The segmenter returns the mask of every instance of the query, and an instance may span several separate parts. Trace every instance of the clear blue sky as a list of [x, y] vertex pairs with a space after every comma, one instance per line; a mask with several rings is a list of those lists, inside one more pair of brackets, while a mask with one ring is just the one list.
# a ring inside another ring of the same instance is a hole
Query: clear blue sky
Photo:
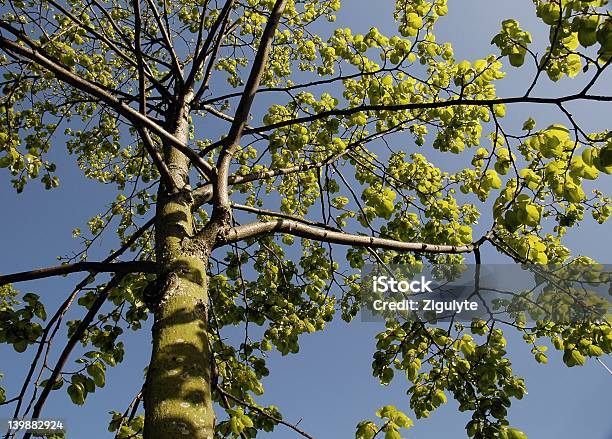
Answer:
[[[266, 391], [261, 403], [279, 405], [287, 420], [294, 422], [303, 419], [299, 425], [319, 439], [353, 437], [355, 425], [361, 420], [374, 418], [374, 413], [381, 405], [392, 404], [405, 409], [412, 418], [405, 392], [407, 384], [398, 379], [389, 387], [382, 387], [371, 375], [370, 365], [374, 346], [373, 336], [382, 328], [375, 323], [362, 323], [358, 319], [351, 324], [334, 323], [325, 332], [302, 337], [300, 354], [282, 358], [272, 353], [267, 364], [272, 373], [264, 382]], [[15, 196], [4, 170], [0, 175], [0, 272], [10, 272], [56, 264], [55, 257], [78, 248], [70, 235], [74, 227], [81, 226], [115, 197], [110, 189], [85, 180], [60, 144], [53, 153], [63, 182], [58, 190], [44, 191], [38, 183], [30, 183], [23, 194]], [[510, 411], [510, 421], [526, 432], [531, 439], [542, 438], [571, 439], [587, 435], [590, 439], [612, 439], [612, 378], [596, 361], [589, 361], [585, 367], [569, 369], [563, 365], [560, 355], [551, 352], [549, 365], [540, 365], [533, 360], [528, 348], [519, 337], [509, 334], [509, 349], [516, 373], [526, 378], [529, 394], [523, 401], [515, 401]], [[86, 407], [72, 406], [64, 390], [53, 393], [45, 411], [45, 416], [59, 416], [67, 419], [70, 439], [96, 439], [110, 436], [106, 431], [109, 410], [123, 411], [142, 383], [142, 371], [148, 360], [150, 345], [149, 332], [126, 333], [127, 356], [123, 364], [108, 371], [106, 388], [89, 396]], [[489, 43], [504, 18], [515, 17], [540, 40], [542, 28], [533, 15], [533, 3], [529, 0], [463, 0], [450, 2], [450, 15], [440, 21], [437, 41], [453, 41], [457, 59], [476, 59], [494, 51]], [[391, 26], [391, 1], [345, 0], [336, 26], [351, 26], [355, 32], [366, 32], [373, 25], [384, 31]], [[451, 401], [426, 420], [417, 421], [408, 438], [465, 438], [466, 415], [458, 413], [455, 404]], [[587, 254], [603, 262], [611, 263], [612, 233], [610, 225], [598, 226], [588, 222], [572, 235], [569, 244], [576, 254]], [[21, 356], [3, 345], [0, 349], [0, 372], [6, 374], [2, 385], [8, 388], [7, 396], [12, 396], [20, 383], [33, 354], [30, 349]], [[52, 279], [20, 285], [22, 292], [33, 291], [44, 297], [51, 309], [66, 296], [80, 277], [75, 275], [67, 278]], [[575, 108], [575, 112], [589, 130], [609, 126], [609, 116], [595, 107]], [[508, 78], [500, 83], [499, 93], [506, 96], [519, 94], [532, 72], [511, 71]], [[524, 107], [509, 108], [506, 124], [519, 127], [527, 116]], [[538, 109], [539, 127], [558, 121], [547, 109]], [[274, 434], [261, 433], [261, 437], [288, 438], [296, 435], [280, 426]], [[544, 96], [553, 89], [545, 77], [537, 93]], [[612, 193], [612, 177], [599, 183], [603, 192]], [[7, 417], [12, 406], [1, 406], [0, 417]], [[485, 254], [489, 261], [502, 262], [496, 254]], [[97, 250], [103, 255], [106, 247]]]

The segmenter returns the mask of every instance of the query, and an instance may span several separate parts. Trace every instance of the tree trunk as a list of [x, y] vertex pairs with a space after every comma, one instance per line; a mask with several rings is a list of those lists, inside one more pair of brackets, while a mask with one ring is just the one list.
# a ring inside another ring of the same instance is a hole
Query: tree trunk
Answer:
[[[185, 437], [197, 439], [213, 439], [215, 419], [211, 394], [211, 357], [207, 327], [207, 311], [208, 297], [206, 271], [210, 248], [201, 248], [196, 252], [187, 250], [189, 241], [193, 234], [191, 207], [193, 201], [186, 190], [168, 196], [161, 188], [158, 194], [155, 246], [159, 270], [157, 286], [159, 291], [152, 334], [153, 347], [144, 392], [145, 420], [144, 439], [167, 439]], [[175, 181], [188, 184], [188, 161], [185, 156], [172, 147], [166, 147], [164, 157]], [[188, 126], [185, 114], [177, 114], [174, 136], [186, 142]]]

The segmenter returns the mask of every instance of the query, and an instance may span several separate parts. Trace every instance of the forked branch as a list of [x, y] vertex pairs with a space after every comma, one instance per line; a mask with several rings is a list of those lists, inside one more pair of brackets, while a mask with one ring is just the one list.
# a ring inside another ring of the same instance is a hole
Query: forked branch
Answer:
[[229, 170], [232, 157], [244, 131], [254, 98], [260, 83], [272, 46], [272, 42], [286, 4], [286, 0], [276, 0], [263, 32], [259, 46], [244, 90], [239, 103], [223, 149], [220, 154], [217, 164], [217, 186], [215, 194], [215, 207], [229, 208], [229, 199], [228, 188]]

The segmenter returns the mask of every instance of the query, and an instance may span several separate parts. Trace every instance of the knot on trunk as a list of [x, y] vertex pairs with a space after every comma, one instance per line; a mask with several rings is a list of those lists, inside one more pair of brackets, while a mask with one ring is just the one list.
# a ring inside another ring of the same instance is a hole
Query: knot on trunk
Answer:
[[217, 239], [224, 241], [228, 231], [231, 227], [231, 223], [233, 219], [233, 211], [229, 205], [223, 205], [219, 206], [215, 206], [211, 219], [211, 223], [215, 225], [216, 231]]
[[159, 194], [160, 198], [163, 196], [165, 202], [172, 202], [187, 206], [191, 206], [194, 202], [193, 194], [193, 190], [191, 186], [185, 181], [182, 186], [172, 192], [167, 192], [164, 191]]
[[149, 310], [154, 313], [156, 312], [164, 296], [164, 292], [168, 289], [167, 287], [170, 282], [169, 275], [166, 271], [165, 273], [159, 273], [155, 280], [148, 283], [145, 287], [142, 293], [142, 297], [143, 301]]

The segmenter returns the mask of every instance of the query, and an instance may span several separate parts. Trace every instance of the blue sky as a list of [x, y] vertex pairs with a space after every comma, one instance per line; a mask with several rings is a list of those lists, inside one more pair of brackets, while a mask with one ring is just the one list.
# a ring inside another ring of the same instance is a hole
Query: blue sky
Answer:
[[[299, 425], [319, 439], [352, 437], [355, 425], [361, 420], [374, 418], [374, 412], [382, 405], [393, 404], [410, 412], [406, 395], [407, 383], [397, 379], [388, 387], [381, 387], [371, 373], [370, 365], [374, 346], [373, 337], [382, 328], [374, 323], [363, 323], [356, 319], [352, 324], [334, 323], [325, 332], [302, 337], [300, 354], [286, 357], [271, 354], [268, 366], [272, 373], [264, 382], [266, 391], [261, 403], [279, 405], [287, 420], [294, 422], [302, 419]], [[62, 181], [60, 189], [45, 192], [38, 183], [30, 183], [23, 194], [16, 196], [4, 171], [0, 175], [0, 272], [11, 272], [56, 264], [55, 256], [77, 249], [77, 242], [71, 239], [72, 228], [81, 226], [115, 197], [110, 189], [84, 179], [71, 159], [59, 145], [53, 153]], [[526, 378], [529, 395], [522, 401], [516, 401], [510, 411], [510, 421], [533, 438], [571, 439], [588, 434], [589, 439], [612, 439], [612, 378], [596, 361], [589, 361], [585, 367], [569, 369], [563, 365], [560, 355], [551, 352], [549, 365], [536, 364], [525, 343], [517, 335], [508, 334], [509, 348], [516, 373]], [[89, 396], [86, 407], [77, 407], [71, 404], [64, 391], [52, 393], [45, 412], [45, 416], [60, 416], [67, 420], [70, 438], [98, 439], [110, 436], [106, 431], [109, 410], [123, 411], [142, 383], [142, 371], [149, 358], [150, 340], [148, 331], [126, 334], [127, 355], [124, 363], [108, 372], [107, 387]], [[541, 41], [543, 28], [534, 16], [531, 0], [463, 0], [450, 2], [450, 15], [441, 20], [438, 31], [438, 41], [453, 41], [457, 59], [477, 59], [495, 51], [489, 44], [504, 18], [515, 17]], [[346, 0], [335, 27], [351, 26], [355, 33], [365, 33], [372, 25], [384, 32], [391, 27], [391, 2], [373, 2], [365, 0]], [[451, 401], [426, 420], [417, 421], [407, 438], [465, 438], [464, 427], [468, 417], [457, 412], [455, 404]], [[569, 237], [569, 246], [578, 254], [585, 254], [611, 264], [612, 232], [610, 225], [598, 226], [588, 221]], [[3, 345], [0, 349], [0, 371], [5, 374], [3, 384], [10, 398], [19, 385], [33, 354], [30, 350], [21, 356]], [[52, 279], [20, 285], [22, 291], [34, 291], [43, 297], [51, 309], [65, 297], [81, 276], [75, 275], [66, 278]], [[604, 128], [610, 116], [595, 106], [583, 107], [576, 105], [572, 109], [587, 129]], [[510, 70], [508, 78], [499, 84], [499, 95], [519, 95], [533, 71]], [[527, 115], [525, 107], [508, 108], [507, 125], [520, 127]], [[540, 108], [536, 114], [540, 127], [558, 121], [549, 109]], [[289, 438], [296, 435], [280, 426], [277, 432], [260, 437]], [[555, 91], [544, 77], [535, 94], [544, 95]], [[612, 182], [610, 178], [598, 182], [603, 192], [612, 193]], [[503, 261], [494, 252], [483, 255], [491, 262]], [[9, 417], [9, 407], [1, 406], [0, 417]], [[107, 248], [103, 247], [93, 251], [101, 256]]]

